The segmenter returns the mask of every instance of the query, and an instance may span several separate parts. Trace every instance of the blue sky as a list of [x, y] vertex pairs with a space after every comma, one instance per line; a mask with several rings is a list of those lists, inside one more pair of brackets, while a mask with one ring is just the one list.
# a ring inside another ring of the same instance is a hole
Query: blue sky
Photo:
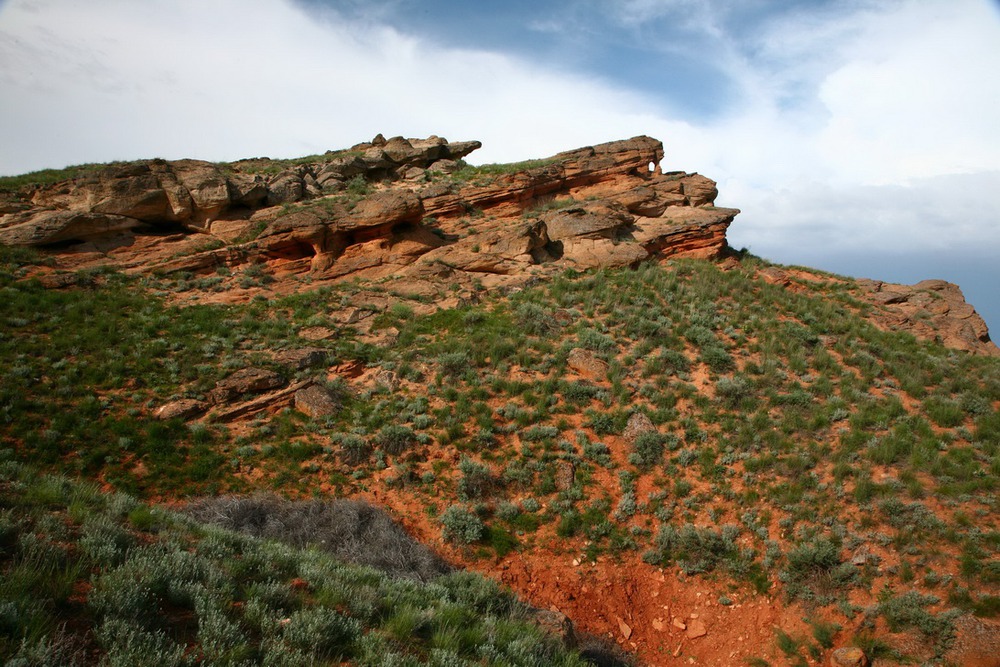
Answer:
[[1000, 338], [1000, 76], [1000, 5], [994, 0], [744, 0], [557, 0], [543, 1], [333, 0], [9, 0], [0, 4], [0, 174], [78, 163], [157, 156], [227, 160], [250, 156], [291, 157], [350, 145], [376, 134], [480, 139], [485, 146], [471, 157], [472, 162], [520, 160], [637, 134], [654, 135], [665, 143], [664, 168], [698, 171], [720, 182], [720, 204], [743, 209], [730, 231], [731, 243], [773, 260], [875, 278], [910, 282], [931, 276], [957, 281]]

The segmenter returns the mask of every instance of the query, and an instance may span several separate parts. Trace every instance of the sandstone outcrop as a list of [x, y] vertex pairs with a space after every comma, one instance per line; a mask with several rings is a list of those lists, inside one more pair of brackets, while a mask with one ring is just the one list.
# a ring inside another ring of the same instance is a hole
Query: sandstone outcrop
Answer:
[[0, 244], [42, 246], [66, 241], [87, 239], [107, 232], [146, 226], [175, 228], [179, 225], [198, 231], [211, 231], [211, 223], [218, 219], [244, 219], [252, 210], [294, 202], [343, 189], [347, 180], [356, 176], [393, 180], [400, 178], [400, 169], [426, 169], [439, 160], [458, 160], [481, 145], [476, 141], [451, 144], [439, 137], [413, 141], [397, 137], [380, 147], [363, 145], [352, 150], [319, 157], [314, 161], [273, 161], [266, 158], [219, 164], [196, 160], [167, 161], [158, 159], [94, 168], [89, 174], [45, 187], [23, 189], [5, 197], [0, 218]]
[[[477, 141], [449, 142], [444, 138], [410, 139], [377, 137], [350, 149], [296, 160], [246, 159], [224, 165], [195, 160], [153, 160], [77, 170], [65, 182], [0, 192], [0, 244], [51, 248], [61, 260], [56, 269], [72, 270], [105, 264], [140, 273], [212, 275], [229, 268], [230, 295], [253, 287], [252, 275], [266, 274], [270, 282], [308, 274], [310, 284], [348, 280], [376, 280], [393, 293], [438, 300], [451, 296], [470, 299], [478, 289], [511, 288], [568, 269], [632, 266], [645, 261], [678, 256], [711, 258], [727, 249], [726, 232], [739, 210], [715, 207], [716, 183], [702, 175], [659, 169], [664, 153], [660, 141], [644, 136], [583, 148], [516, 165], [467, 166], [461, 159], [481, 146]], [[953, 284], [928, 280], [911, 287], [861, 280], [864, 297], [878, 306], [877, 324], [892, 329], [903, 329], [955, 348], [989, 354], [1000, 353], [990, 341], [985, 324]], [[55, 288], [74, 284], [58, 272], [38, 276]], [[282, 289], [299, 289], [286, 281]]]
[[[942, 280], [925, 280], [911, 286], [866, 279], [859, 279], [854, 283], [858, 288], [854, 294], [874, 307], [865, 317], [875, 325], [886, 330], [909, 332], [919, 339], [937, 342], [949, 348], [993, 356], [1000, 356], [1000, 348], [991, 341], [987, 325], [971, 304], [967, 303], [959, 287]], [[841, 280], [836, 277], [821, 277], [807, 271], [770, 266], [760, 270], [760, 276], [769, 282], [791, 289], [804, 289], [796, 281]]]
[[880, 307], [874, 319], [875, 323], [887, 329], [908, 331], [920, 339], [936, 341], [950, 348], [991, 355], [1000, 355], [1000, 349], [991, 341], [986, 323], [971, 304], [967, 303], [960, 287], [945, 280], [923, 280], [913, 285], [902, 285], [870, 280], [858, 280], [865, 298]]
[[338, 411], [339, 406], [333, 395], [325, 387], [318, 385], [312, 385], [298, 391], [294, 395], [294, 405], [297, 410], [310, 417], [316, 419], [334, 415]]
[[[433, 280], [460, 274], [524, 275], [531, 266], [547, 264], [579, 268], [631, 265], [654, 256], [685, 254], [713, 255], [725, 247], [725, 230], [738, 210], [712, 208], [716, 184], [701, 175], [658, 171], [663, 154], [662, 143], [646, 136], [570, 151], [510, 171], [469, 168], [459, 161], [480, 142], [449, 142], [442, 138], [410, 139], [376, 137], [373, 141], [308, 161], [244, 160], [224, 165], [192, 160], [157, 160], [109, 166], [64, 182], [7, 195], [9, 212], [0, 218], [0, 243], [42, 246], [104, 240], [111, 234], [147, 236], [171, 232], [200, 233], [219, 246], [198, 252], [148, 253], [124, 261], [139, 270], [202, 272], [252, 261], [292, 261], [323, 279], [399, 276], [405, 280]], [[149, 246], [122, 241], [118, 246]], [[116, 254], [124, 260], [128, 249]]]

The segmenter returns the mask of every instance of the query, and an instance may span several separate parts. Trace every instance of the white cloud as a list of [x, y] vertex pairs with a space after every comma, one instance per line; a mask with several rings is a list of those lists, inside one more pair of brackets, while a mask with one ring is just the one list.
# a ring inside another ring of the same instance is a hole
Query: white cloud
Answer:
[[231, 159], [252, 155], [292, 156], [347, 146], [380, 133], [420, 136], [436, 133], [455, 139], [481, 139], [486, 146], [477, 158], [496, 161], [526, 158], [639, 133], [654, 124], [638, 95], [578, 76], [568, 76], [503, 54], [440, 47], [368, 21], [350, 24], [331, 11], [322, 22], [285, 0], [199, 2], [194, 0], [132, 2], [101, 0], [84, 4], [60, 0], [38, 5], [24, 0], [6, 5], [0, 14], [0, 72], [8, 99], [0, 126], [0, 173], [82, 162], [150, 156]]

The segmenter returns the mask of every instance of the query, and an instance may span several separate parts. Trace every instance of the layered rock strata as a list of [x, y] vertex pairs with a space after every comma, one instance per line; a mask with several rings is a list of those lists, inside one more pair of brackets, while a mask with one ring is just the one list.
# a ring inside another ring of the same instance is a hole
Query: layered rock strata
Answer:
[[[172, 161], [156, 160], [112, 166], [72, 180], [6, 195], [0, 226], [0, 243], [48, 247], [58, 243], [73, 251], [105, 256], [135, 270], [202, 272], [249, 262], [282, 264], [288, 272], [311, 272], [317, 280], [351, 277], [394, 278], [404, 281], [431, 281], [462, 274], [522, 277], [538, 266], [587, 268], [631, 265], [654, 256], [689, 255], [712, 256], [725, 247], [725, 230], [739, 211], [712, 207], [717, 192], [714, 182], [698, 174], [661, 173], [662, 143], [645, 136], [574, 150], [508, 170], [467, 167], [460, 159], [479, 146], [479, 141], [451, 143], [443, 139], [379, 138], [311, 161], [248, 160], [222, 165], [190, 160]], [[177, 249], [178, 233], [185, 242], [197, 233], [204, 242], [200, 248], [169, 253], [152, 250], [151, 245]], [[163, 239], [162, 244], [149, 244], [148, 237]]]

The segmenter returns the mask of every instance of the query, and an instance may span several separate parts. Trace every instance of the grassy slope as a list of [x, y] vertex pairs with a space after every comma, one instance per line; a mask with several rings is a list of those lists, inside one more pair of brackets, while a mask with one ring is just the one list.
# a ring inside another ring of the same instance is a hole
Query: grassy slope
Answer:
[[[21, 457], [54, 469], [100, 478], [139, 495], [182, 495], [266, 485], [305, 495], [323, 484], [345, 495], [386, 482], [419, 495], [447, 538], [485, 556], [517, 549], [585, 550], [591, 558], [636, 549], [650, 562], [728, 580], [852, 617], [862, 611], [848, 600], [849, 591], [868, 591], [875, 613], [892, 627], [915, 626], [946, 641], [951, 607], [993, 617], [1000, 611], [996, 495], [1000, 473], [1000, 363], [878, 330], [866, 322], [850, 282], [832, 278], [775, 287], [758, 277], [759, 261], [750, 259], [733, 272], [695, 261], [562, 277], [506, 298], [488, 297], [482, 304], [419, 317], [402, 301], [379, 316], [378, 326], [399, 328], [399, 342], [389, 350], [357, 344], [349, 329], [328, 343], [339, 362], [357, 359], [397, 373], [401, 390], [342, 391], [345, 409], [335, 418], [314, 422], [289, 411], [256, 423], [252, 434], [234, 438], [221, 425], [157, 424], [147, 417], [151, 407], [172, 395], [198, 396], [229, 370], [263, 360], [263, 349], [301, 345], [294, 333], [303, 326], [336, 326], [329, 313], [350, 300], [350, 285], [237, 307], [170, 308], [155, 293], [165, 289], [211, 289], [210, 280], [141, 283], [113, 275], [87, 277], [95, 286], [61, 293], [2, 277], [0, 438]], [[568, 376], [566, 357], [573, 347], [589, 349], [609, 363], [607, 381]], [[644, 411], [658, 430], [629, 449], [619, 436], [632, 412]], [[558, 492], [555, 471], [563, 459], [576, 464], [576, 484]], [[879, 560], [859, 569], [844, 561], [861, 547]], [[431, 454], [442, 448], [463, 456], [458, 472]], [[4, 277], [34, 259], [7, 255]]]
[[64, 666], [102, 663], [110, 665], [338, 665], [345, 659], [360, 665], [536, 665], [583, 665], [582, 661], [525, 620], [525, 607], [487, 578], [463, 573], [447, 574], [426, 583], [391, 578], [373, 569], [341, 564], [319, 551], [298, 549], [202, 525], [184, 517], [148, 507], [123, 493], [105, 494], [92, 485], [72, 482], [65, 477], [40, 475], [28, 467], [5, 459], [0, 466], [0, 656], [9, 664]]

